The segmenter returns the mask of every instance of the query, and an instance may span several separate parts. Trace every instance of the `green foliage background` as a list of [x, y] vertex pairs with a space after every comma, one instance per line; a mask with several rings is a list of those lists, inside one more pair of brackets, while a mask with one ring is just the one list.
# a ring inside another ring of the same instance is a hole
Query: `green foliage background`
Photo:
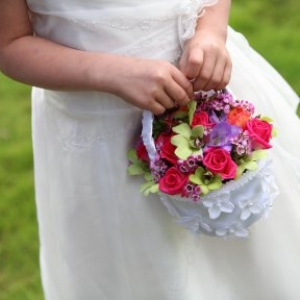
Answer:
[[[39, 276], [38, 259], [38, 243], [36, 213], [34, 202], [33, 181], [33, 167], [30, 126], [30, 87], [14, 82], [0, 74], [0, 300], [43, 300]], [[300, 19], [297, 14], [300, 10], [300, 2], [296, 0], [254, 0], [250, 1], [240, 0], [233, 0], [232, 11], [230, 23], [235, 29], [244, 33], [249, 40], [251, 45], [256, 49], [274, 65], [300, 95], [300, 58], [299, 54], [300, 44], [299, 30], [300, 26]]]

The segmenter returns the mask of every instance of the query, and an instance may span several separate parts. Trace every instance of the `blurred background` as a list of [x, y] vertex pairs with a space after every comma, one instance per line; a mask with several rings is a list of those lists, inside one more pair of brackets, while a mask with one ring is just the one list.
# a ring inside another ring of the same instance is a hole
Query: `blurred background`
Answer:
[[[0, 300], [43, 300], [39, 276], [38, 245], [36, 214], [34, 199], [33, 181], [30, 114], [30, 87], [14, 82], [0, 74]], [[300, 19], [298, 15], [300, 11], [300, 0], [254, 0], [250, 1], [240, 0], [233, 0], [230, 25], [245, 35], [253, 47], [259, 52], [276, 68], [300, 96], [300, 58], [299, 54], [300, 44]]]

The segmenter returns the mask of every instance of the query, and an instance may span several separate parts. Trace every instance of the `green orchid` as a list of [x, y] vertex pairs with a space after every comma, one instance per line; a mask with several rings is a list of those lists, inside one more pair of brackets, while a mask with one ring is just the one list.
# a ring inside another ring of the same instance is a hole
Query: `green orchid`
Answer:
[[144, 175], [145, 183], [141, 185], [140, 191], [146, 196], [147, 196], [151, 193], [157, 193], [159, 190], [158, 184], [155, 182], [147, 164], [138, 158], [136, 150], [132, 149], [130, 149], [127, 153], [127, 157], [131, 164], [127, 169], [129, 175]]
[[202, 167], [198, 167], [195, 173], [189, 176], [189, 180], [193, 183], [201, 187], [201, 193], [204, 195], [208, 194], [210, 191], [217, 190], [222, 187], [222, 180], [220, 176], [218, 175], [214, 175], [210, 172], [209, 172]]
[[177, 133], [177, 135], [176, 135], [171, 138], [171, 142], [176, 148], [175, 153], [177, 157], [183, 160], [186, 160], [189, 156], [194, 155], [202, 155], [202, 150], [197, 147], [195, 143], [196, 139], [201, 139], [203, 136], [204, 130], [203, 126], [197, 126], [192, 129], [191, 128], [188, 124], [184, 123], [181, 124], [174, 127], [173, 128], [173, 132]]
[[266, 150], [260, 149], [262, 150], [257, 150], [252, 152], [251, 156], [244, 157], [240, 158], [238, 162], [237, 163], [238, 167], [237, 170], [237, 174], [236, 178], [239, 178], [246, 170], [253, 171], [257, 170], [258, 166], [258, 161], [266, 158], [267, 154]]
[[189, 114], [189, 123], [191, 126], [192, 122], [197, 106], [197, 101], [194, 100], [192, 101], [188, 104]]
[[130, 149], [127, 153], [127, 157], [128, 159], [131, 163], [129, 167], [127, 169], [129, 175], [141, 175], [145, 174], [148, 168], [145, 162], [144, 162], [138, 158], [137, 153], [135, 149]]
[[159, 189], [159, 187], [158, 183], [156, 183], [152, 180], [150, 181], [148, 181], [141, 185], [140, 190], [145, 196], [149, 196], [150, 193], [158, 193]]

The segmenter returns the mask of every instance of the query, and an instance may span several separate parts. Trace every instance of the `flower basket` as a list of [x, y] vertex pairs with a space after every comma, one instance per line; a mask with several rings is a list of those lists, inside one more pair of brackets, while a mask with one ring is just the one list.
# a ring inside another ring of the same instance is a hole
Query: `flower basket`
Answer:
[[142, 134], [134, 149], [129, 150], [128, 156], [131, 163], [128, 169], [130, 175], [143, 175], [146, 183], [140, 188], [145, 195], [152, 193], [158, 193], [160, 199], [177, 222], [183, 225], [195, 234], [202, 234], [221, 237], [233, 236], [240, 237], [245, 237], [249, 235], [248, 227], [262, 217], [266, 217], [278, 192], [267, 151], [271, 148], [270, 140], [275, 134], [271, 119], [254, 114], [254, 106], [248, 101], [234, 99], [232, 94], [225, 90], [216, 92], [195, 94], [195, 99], [186, 107], [176, 108], [160, 116], [153, 116], [149, 111], [143, 111]]

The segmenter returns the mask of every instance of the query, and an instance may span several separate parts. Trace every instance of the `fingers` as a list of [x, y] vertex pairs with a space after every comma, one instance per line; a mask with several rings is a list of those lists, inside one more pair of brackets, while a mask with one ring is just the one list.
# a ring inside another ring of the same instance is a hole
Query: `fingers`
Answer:
[[191, 83], [179, 70], [175, 68], [173, 73], [172, 75], [172, 79], [174, 80], [173, 84], [166, 85], [165, 90], [169, 97], [175, 101], [178, 105], [182, 106], [186, 105], [190, 102], [194, 95], [193, 87]]
[[231, 76], [232, 69], [232, 65], [231, 60], [228, 60], [226, 65], [225, 68], [223, 75], [223, 77], [220, 83], [217, 87], [216, 90], [217, 88], [217, 90], [226, 88], [226, 87], [228, 84], [230, 80]]
[[186, 52], [184, 52], [182, 57], [180, 60], [179, 64], [179, 68], [186, 77], [190, 80], [197, 78], [200, 73], [203, 64], [204, 56], [203, 50], [199, 48], [198, 51], [193, 51], [188, 54], [190, 55], [186, 55]]
[[171, 98], [168, 92], [162, 91], [159, 96], [156, 97], [156, 102], [157, 102], [166, 109], [170, 109], [175, 107], [177, 105], [176, 101], [177, 102], [172, 96]]
[[[152, 98], [155, 102], [159, 103], [164, 109], [169, 109], [173, 108], [178, 105], [182, 106], [186, 105], [190, 102], [193, 97], [193, 87], [190, 81], [173, 65], [164, 63], [161, 67], [166, 67], [165, 72], [160, 72], [155, 76], [156, 78], [157, 84], [154, 85], [151, 92]], [[160, 107], [154, 113], [161, 112]]]
[[202, 90], [207, 91], [214, 89], [214, 90], [221, 89], [226, 87], [230, 79], [231, 71], [231, 62], [228, 56], [224, 54], [218, 56], [217, 59], [214, 64], [208, 65], [203, 64], [203, 73], [206, 72], [208, 73], [203, 76], [200, 77], [204, 78], [201, 88]]
[[126, 101], [142, 109], [146, 109], [151, 111], [155, 114], [160, 114], [164, 113], [166, 109], [171, 109], [178, 105], [183, 106], [188, 104], [194, 96], [193, 87], [191, 83], [181, 71], [169, 62], [158, 60], [130, 59], [129, 64], [130, 68], [124, 68], [122, 75], [118, 74], [119, 82], [114, 93]]
[[214, 87], [212, 80], [214, 75], [214, 80], [216, 80], [220, 79], [221, 75], [220, 74], [216, 72], [217, 60], [217, 56], [212, 52], [208, 52], [203, 55], [203, 62], [200, 68], [199, 74], [197, 76], [194, 82], [193, 81], [193, 86], [195, 91], [204, 90], [206, 86], [210, 87], [210, 86]]
[[198, 91], [202, 90], [205, 91], [221, 89], [226, 87], [230, 79], [231, 71], [231, 62], [230, 57], [225, 45], [215, 44], [204, 45], [198, 44], [198, 45], [188, 49], [184, 52], [180, 60], [179, 65], [180, 70], [192, 81], [193, 85], [193, 90]]
[[166, 108], [158, 102], [153, 102], [153, 103], [150, 110], [153, 114], [158, 115], [159, 115], [163, 114], [166, 110]]
[[231, 71], [231, 62], [229, 57], [227, 53], [215, 55], [213, 53], [209, 53], [205, 55], [203, 63], [200, 71], [196, 79], [193, 83], [194, 91], [205, 90], [203, 91], [215, 90], [225, 88], [228, 83], [230, 79]]

